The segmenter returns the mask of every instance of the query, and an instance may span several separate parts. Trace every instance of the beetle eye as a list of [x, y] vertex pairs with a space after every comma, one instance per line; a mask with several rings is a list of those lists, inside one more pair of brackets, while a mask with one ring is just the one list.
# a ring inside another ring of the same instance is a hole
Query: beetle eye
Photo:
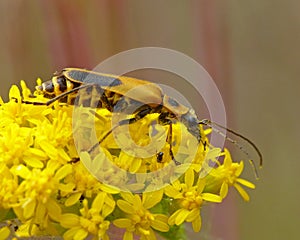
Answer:
[[45, 88], [44, 89], [45, 91], [50, 93], [54, 91], [54, 86], [52, 82], [52, 81], [47, 84], [45, 84]]
[[57, 84], [59, 85], [59, 89], [62, 93], [63, 92], [67, 90], [67, 86], [65, 78], [61, 77], [60, 77], [58, 78], [57, 79]]

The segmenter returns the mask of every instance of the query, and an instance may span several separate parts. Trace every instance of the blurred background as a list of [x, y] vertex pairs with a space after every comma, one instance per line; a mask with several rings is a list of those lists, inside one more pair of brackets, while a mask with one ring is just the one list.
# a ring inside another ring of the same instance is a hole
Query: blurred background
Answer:
[[[300, 51], [300, 2], [296, 0], [264, 0], [242, 1], [235, 0], [163, 1], [142, 1], [138, 0], [122, 1], [70, 1], [62, 0], [44, 1], [0, 0], [0, 76], [1, 82], [0, 95], [6, 100], [11, 84], [17, 84], [23, 78], [33, 90], [37, 76], [47, 81], [54, 72], [65, 67], [79, 67], [91, 69], [107, 58], [117, 53], [134, 48], [154, 46], [177, 50], [193, 58], [204, 66], [216, 82], [226, 105], [228, 125], [254, 140], [264, 154], [264, 168], [259, 172], [260, 180], [255, 183], [258, 189], [250, 191], [251, 199], [250, 203], [244, 203], [235, 191], [231, 191], [226, 203], [206, 210], [202, 231], [189, 239], [216, 240], [261, 240], [298, 239], [299, 233], [300, 200], [299, 179], [300, 160], [299, 141], [300, 137], [299, 122], [300, 111], [296, 104], [300, 102], [300, 69], [299, 65]], [[157, 81], [165, 84], [181, 86], [176, 77], [166, 72], [145, 70], [130, 73], [129, 75]], [[200, 119], [206, 117], [207, 113], [197, 106], [198, 98], [193, 96], [192, 101]], [[249, 175], [250, 180], [255, 181], [253, 177]]]

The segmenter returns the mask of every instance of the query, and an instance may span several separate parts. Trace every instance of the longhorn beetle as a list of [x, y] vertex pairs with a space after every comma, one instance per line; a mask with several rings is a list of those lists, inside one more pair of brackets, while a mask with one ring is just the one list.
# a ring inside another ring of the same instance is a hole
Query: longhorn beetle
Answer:
[[[179, 103], [174, 99], [164, 94], [159, 86], [150, 82], [129, 77], [106, 74], [75, 68], [66, 68], [61, 71], [55, 73], [51, 80], [47, 81], [36, 87], [37, 91], [50, 99], [46, 102], [34, 102], [24, 101], [22, 102], [38, 105], [49, 105], [56, 101], [65, 102], [73, 104], [79, 90], [86, 91], [86, 98], [79, 99], [76, 104], [81, 104], [85, 106], [92, 106], [101, 108], [105, 108], [112, 112], [119, 112], [131, 114], [133, 113], [134, 117], [127, 119], [121, 120], [117, 125], [107, 132], [99, 142], [99, 144], [114, 131], [117, 127], [127, 124], [131, 124], [143, 118], [148, 114], [155, 113], [159, 113], [158, 123], [162, 125], [169, 125], [169, 129], [167, 137], [170, 155], [176, 165], [180, 164], [174, 157], [172, 149], [172, 126], [173, 122], [180, 121], [185, 125], [188, 131], [196, 138], [199, 143], [202, 141], [200, 131], [200, 124], [213, 128], [215, 126], [226, 130], [248, 142], [255, 150], [258, 154], [260, 159], [259, 163], [262, 167], [262, 155], [254, 143], [247, 138], [236, 132], [211, 121], [207, 120], [199, 121], [193, 110], [186, 107]], [[247, 154], [239, 144], [234, 140], [225, 136], [221, 131], [215, 130], [238, 147]], [[162, 161], [163, 153], [157, 153], [158, 162]], [[93, 93], [101, 97], [97, 99], [92, 98]], [[257, 175], [255, 166], [252, 160], [250, 161]], [[89, 152], [93, 151], [98, 144], [92, 147]], [[138, 90], [135, 91], [136, 86]]]

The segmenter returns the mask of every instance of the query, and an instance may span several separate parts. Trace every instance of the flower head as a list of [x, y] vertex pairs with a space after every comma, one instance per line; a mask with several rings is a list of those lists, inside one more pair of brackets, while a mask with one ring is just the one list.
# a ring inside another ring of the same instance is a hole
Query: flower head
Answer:
[[[112, 132], [112, 112], [102, 108], [92, 109], [88, 107], [76, 106], [56, 101], [50, 106], [39, 104], [48, 100], [39, 92], [31, 93], [22, 80], [21, 91], [16, 86], [12, 86], [7, 104], [0, 99], [0, 208], [10, 213], [10, 218], [18, 220], [18, 229], [15, 233], [16, 237], [28, 237], [36, 235], [63, 235], [65, 239], [108, 239], [111, 223], [125, 231], [123, 240], [131, 240], [135, 235], [143, 239], [155, 240], [157, 232], [175, 240], [183, 237], [174, 234], [175, 225], [179, 226], [186, 222], [192, 222], [194, 231], [199, 231], [201, 227], [201, 209], [205, 203], [220, 203], [226, 196], [230, 187], [236, 188], [245, 201], [249, 201], [249, 196], [241, 186], [254, 188], [253, 184], [240, 177], [244, 167], [243, 162], [237, 163], [233, 162], [228, 149], [223, 151], [210, 145], [207, 136], [210, 130], [204, 130], [200, 127], [201, 143], [196, 139], [182, 123], [174, 121], [172, 125], [172, 142], [168, 138], [169, 125], [159, 125], [159, 113], [149, 114], [128, 126], [120, 124], [116, 137], [107, 133]], [[0, 235], [7, 236], [11, 234], [8, 225], [0, 228]], [[170, 148], [180, 165], [174, 164]], [[94, 147], [93, 138], [97, 144], [102, 138], [100, 147]], [[223, 162], [218, 160], [219, 156], [225, 157]], [[209, 163], [215, 163], [214, 168]], [[124, 130], [128, 127], [129, 131]]]
[[106, 232], [109, 228], [110, 222], [104, 219], [114, 210], [115, 203], [110, 196], [103, 192], [99, 192], [92, 202], [91, 208], [89, 208], [87, 199], [83, 199], [83, 208], [80, 209], [80, 215], [69, 213], [63, 214], [61, 217], [60, 222], [62, 226], [68, 229], [64, 234], [64, 239], [86, 239], [90, 235], [96, 237], [93, 239], [102, 239], [106, 240], [109, 239]]
[[203, 192], [206, 182], [202, 179], [195, 180], [194, 170], [191, 168], [186, 171], [183, 184], [179, 181], [175, 181], [169, 186], [165, 188], [165, 194], [175, 200], [175, 203], [178, 208], [170, 217], [168, 221], [169, 225], [181, 225], [185, 221], [192, 222], [193, 228], [195, 232], [200, 231], [201, 225], [200, 209], [205, 202], [214, 202], [218, 203], [222, 201], [222, 197], [211, 193]]
[[123, 239], [126, 240], [133, 239], [133, 234], [141, 236], [141, 239], [156, 239], [153, 229], [157, 230], [161, 232], [167, 232], [169, 229], [167, 222], [168, 217], [166, 215], [153, 213], [151, 212], [151, 208], [160, 202], [162, 198], [162, 190], [157, 192], [153, 192], [143, 193], [142, 196], [136, 194], [134, 195], [130, 193], [121, 193], [123, 200], [118, 200], [117, 205], [120, 209], [125, 215], [125, 217], [116, 219], [113, 222], [117, 227], [126, 229]]
[[220, 193], [221, 198], [225, 198], [227, 195], [229, 187], [233, 186], [240, 194], [242, 198], [246, 201], [250, 200], [248, 193], [241, 187], [244, 186], [252, 189], [256, 188], [254, 184], [244, 179], [240, 178], [244, 168], [244, 164], [242, 160], [240, 163], [233, 162], [230, 153], [226, 148], [222, 154], [224, 156], [224, 160], [223, 164], [219, 164], [215, 169], [214, 167], [206, 178], [207, 182], [206, 190], [211, 192]]

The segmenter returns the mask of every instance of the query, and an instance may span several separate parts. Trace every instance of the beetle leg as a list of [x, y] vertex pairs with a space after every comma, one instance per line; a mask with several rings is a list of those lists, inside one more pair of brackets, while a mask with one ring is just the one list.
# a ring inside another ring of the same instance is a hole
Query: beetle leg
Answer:
[[118, 124], [120, 126], [128, 124], [130, 124], [134, 123], [143, 118], [147, 115], [152, 112], [152, 108], [150, 107], [151, 106], [147, 107], [139, 111], [135, 114], [135, 117], [128, 119], [121, 120]]
[[[113, 107], [105, 94], [104, 95], [105, 90], [100, 87], [99, 85], [95, 84], [85, 84], [80, 86], [79, 86], [61, 94], [51, 99], [46, 102], [34, 102], [22, 100], [22, 103], [28, 104], [39, 105], [44, 105], [48, 106], [55, 102], [56, 101], [58, 101], [69, 95], [82, 89], [86, 89], [90, 87], [98, 87], [97, 90], [100, 95], [101, 93], [100, 102], [102, 103], [103, 107], [107, 108], [110, 112]], [[95, 106], [90, 106], [93, 107], [97, 107]]]
[[36, 105], [47, 105], [47, 102], [34, 102], [23, 100], [22, 99], [22, 103]]
[[120, 126], [121, 125], [117, 125], [115, 126], [104, 135], [98, 142], [99, 143], [94, 144], [88, 151], [88, 153], [92, 153], [97, 147], [98, 146], [113, 132], [116, 128]]
[[[151, 107], [147, 107], [147, 108], [141, 110], [135, 114], [135, 117], [127, 119], [124, 119], [122, 120], [105, 134], [98, 142], [99, 143], [94, 144], [88, 151], [88, 153], [90, 153], [94, 151], [97, 147], [99, 145], [117, 128], [120, 126], [134, 123], [143, 118], [152, 111], [152, 109]], [[96, 114], [95, 116], [97, 117]]]
[[175, 164], [176, 165], [180, 165], [181, 163], [176, 160], [173, 153], [172, 146], [172, 139], [173, 135], [172, 126], [172, 121], [169, 121], [169, 128], [167, 137], [167, 141], [169, 145], [169, 152], [171, 157]]
[[[155, 112], [155, 109], [154, 109], [149, 106], [147, 107], [142, 109], [135, 114], [135, 117], [127, 119], [122, 120], [110, 130], [94, 145], [88, 150], [89, 153], [93, 152], [97, 147], [100, 144], [118, 127], [123, 125], [130, 124], [134, 123], [145, 117], [148, 113]], [[173, 138], [172, 124], [173, 124], [171, 120], [167, 118], [168, 114], [166, 113], [161, 113], [159, 117], [159, 123], [163, 125], [169, 124], [169, 128], [166, 141], [167, 141], [170, 147], [169, 150], [170, 155], [176, 166], [182, 164], [176, 160], [173, 153], [172, 146], [172, 136]]]
[[168, 112], [162, 112], [159, 116], [159, 123], [162, 125], [169, 125], [169, 128], [166, 141], [168, 142], [170, 149], [169, 147], [169, 152], [171, 157], [175, 164], [176, 165], [180, 165], [181, 163], [176, 160], [173, 153], [172, 146], [172, 136], [173, 138], [172, 124], [173, 124], [171, 120], [169, 118], [168, 120], [169, 114]]
[[81, 89], [86, 88], [91, 86], [91, 84], [84, 84], [86, 85], [82, 85], [78, 87], [77, 87], [65, 92], [60, 94], [61, 95], [55, 96], [55, 97], [51, 99], [46, 102], [36, 102], [26, 101], [22, 100], [22, 103], [37, 105], [44, 105], [48, 106], [54, 102], [59, 100], [74, 92], [75, 92]]

